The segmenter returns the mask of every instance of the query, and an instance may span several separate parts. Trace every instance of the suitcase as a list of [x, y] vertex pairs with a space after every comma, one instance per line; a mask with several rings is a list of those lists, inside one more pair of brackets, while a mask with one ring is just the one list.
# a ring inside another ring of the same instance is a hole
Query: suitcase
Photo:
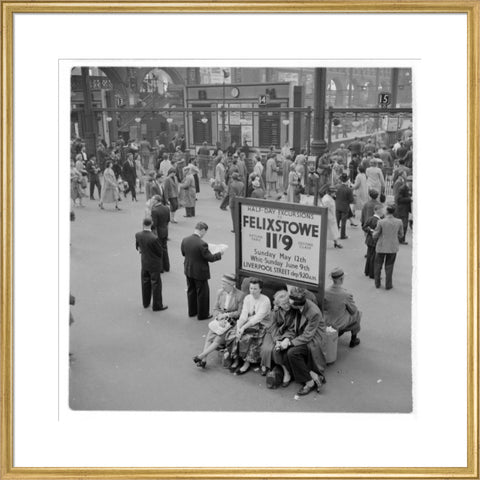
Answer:
[[338, 333], [339, 332], [331, 327], [327, 327], [326, 332], [327, 336], [326, 349], [326, 364], [330, 364], [335, 362], [337, 358]]

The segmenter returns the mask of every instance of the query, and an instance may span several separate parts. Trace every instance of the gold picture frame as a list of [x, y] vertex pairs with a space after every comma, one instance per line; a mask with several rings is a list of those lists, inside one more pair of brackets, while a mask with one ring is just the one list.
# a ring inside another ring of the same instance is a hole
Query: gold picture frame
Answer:
[[[2, 198], [2, 236], [1, 279], [2, 283], [1, 354], [1, 462], [0, 479], [7, 479], [126, 478], [144, 479], [183, 478], [223, 479], [244, 478], [257, 479], [348, 478], [479, 478], [478, 377], [478, 335], [479, 187], [479, 29], [480, 3], [475, 0], [451, 1], [370, 1], [366, 0], [332, 1], [225, 1], [213, 2], [176, 0], [169, 2], [82, 2], [42, 2], [2, 1], [2, 126], [1, 178]], [[296, 13], [461, 13], [467, 15], [468, 29], [468, 256], [468, 337], [467, 448], [467, 466], [463, 468], [396, 467], [382, 468], [202, 468], [23, 468], [13, 467], [13, 228], [13, 14], [21, 13], [166, 13], [186, 13]]]

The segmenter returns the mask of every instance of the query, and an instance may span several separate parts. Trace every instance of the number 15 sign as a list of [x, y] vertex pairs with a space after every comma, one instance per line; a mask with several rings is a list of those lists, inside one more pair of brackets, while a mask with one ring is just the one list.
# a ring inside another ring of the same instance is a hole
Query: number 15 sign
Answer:
[[271, 201], [238, 198], [235, 203], [234, 212], [236, 239], [236, 261], [237, 273], [244, 275], [264, 277], [276, 282], [283, 281], [288, 284], [301, 286], [318, 292], [323, 296], [325, 269], [327, 212], [325, 208]]

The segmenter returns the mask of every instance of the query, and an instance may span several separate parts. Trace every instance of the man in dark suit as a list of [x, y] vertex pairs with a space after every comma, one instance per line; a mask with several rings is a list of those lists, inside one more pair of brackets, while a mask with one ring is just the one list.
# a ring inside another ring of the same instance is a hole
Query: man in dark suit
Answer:
[[166, 273], [170, 271], [170, 267], [167, 242], [168, 238], [168, 224], [170, 220], [170, 209], [165, 204], [165, 200], [161, 196], [157, 195], [154, 198], [154, 202], [151, 212], [151, 216], [153, 224], [152, 230], [154, 231], [158, 238], [162, 248], [163, 260], [163, 269]]
[[373, 189], [369, 189], [370, 200], [366, 202], [362, 208], [361, 217], [361, 222], [362, 228], [368, 219], [374, 215], [374, 209], [376, 205], [383, 205], [377, 199], [379, 195], [378, 191]]
[[362, 228], [366, 234], [365, 243], [367, 246], [367, 251], [365, 267], [364, 271], [365, 275], [372, 279], [374, 278], [374, 265], [375, 261], [376, 249], [377, 240], [374, 239], [372, 235], [376, 228], [379, 220], [383, 217], [383, 205], [379, 203], [380, 204], [374, 206], [374, 213], [365, 223]]
[[141, 255], [141, 274], [142, 296], [143, 304], [144, 308], [148, 308], [152, 300], [152, 311], [161, 311], [169, 308], [163, 304], [161, 274], [163, 271], [163, 255], [162, 248], [158, 239], [151, 230], [152, 220], [146, 217], [143, 221], [143, 231], [136, 233], [135, 237], [136, 241], [136, 248]]
[[336, 206], [336, 219], [340, 229], [341, 227], [340, 238], [344, 239], [348, 238], [345, 231], [346, 227], [346, 223], [350, 212], [350, 204], [354, 203], [353, 192], [347, 184], [348, 182], [348, 178], [347, 174], [342, 174], [340, 177], [341, 185], [337, 189], [335, 202]]
[[392, 277], [394, 265], [396, 259], [396, 255], [399, 249], [399, 241], [404, 237], [402, 221], [394, 217], [395, 210], [395, 206], [388, 206], [386, 210], [386, 214], [385, 218], [378, 221], [376, 229], [372, 234], [373, 238], [377, 240], [375, 262], [374, 275], [376, 288], [380, 288], [381, 284], [381, 272], [384, 262], [386, 278], [385, 286], [386, 290], [392, 289]]
[[129, 153], [127, 159], [122, 168], [122, 176], [124, 180], [128, 183], [128, 188], [124, 191], [125, 198], [130, 191], [132, 196], [132, 201], [137, 201], [136, 196], [135, 183], [136, 185], [136, 170], [135, 165], [133, 159], [133, 154]]
[[199, 222], [196, 226], [193, 234], [183, 239], [181, 245], [181, 253], [185, 257], [184, 264], [184, 271], [187, 282], [188, 315], [191, 317], [198, 315], [198, 320], [203, 320], [213, 318], [209, 311], [209, 305], [210, 297], [208, 281], [210, 275], [209, 262], [214, 262], [221, 259], [222, 253], [217, 253], [213, 254], [209, 251], [208, 244], [202, 240], [208, 229], [208, 225], [203, 222]]

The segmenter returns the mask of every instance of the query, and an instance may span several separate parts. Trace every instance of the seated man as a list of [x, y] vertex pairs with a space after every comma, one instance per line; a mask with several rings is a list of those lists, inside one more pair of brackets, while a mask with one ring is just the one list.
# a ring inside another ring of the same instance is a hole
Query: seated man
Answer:
[[213, 322], [214, 331], [209, 327], [205, 342], [203, 351], [199, 354], [193, 357], [194, 363], [199, 367], [205, 368], [206, 364], [206, 359], [209, 354], [217, 349], [225, 346], [225, 337], [227, 332], [236, 322], [239, 317], [242, 310], [245, 294], [235, 287], [236, 281], [234, 274], [225, 274], [222, 278], [222, 287], [217, 293], [217, 297], [215, 305], [213, 309], [213, 315], [216, 322]]
[[349, 330], [351, 333], [350, 349], [356, 346], [361, 342], [357, 335], [360, 330], [361, 311], [360, 313], [356, 306], [352, 295], [343, 287], [344, 273], [341, 268], [334, 268], [330, 275], [334, 284], [325, 289], [324, 304], [324, 309], [326, 322], [327, 326], [330, 326], [337, 330], [339, 337]]
[[[304, 289], [293, 287], [290, 292], [289, 300], [294, 316], [290, 329], [283, 335], [283, 339], [277, 342], [273, 354], [273, 359], [276, 364], [281, 365], [284, 370], [290, 372], [296, 382], [303, 384], [297, 395], [305, 395], [309, 393], [316, 387], [318, 393], [325, 382], [324, 374], [326, 363], [324, 352], [326, 341], [326, 325], [320, 310], [312, 301], [307, 300]], [[284, 376], [284, 383], [289, 384], [289, 378]]]
[[260, 350], [265, 331], [265, 326], [263, 322], [268, 321], [271, 308], [270, 299], [261, 293], [263, 285], [262, 281], [253, 277], [250, 281], [249, 294], [244, 298], [242, 311], [235, 329], [230, 329], [226, 336], [226, 342], [228, 350], [225, 355], [229, 355], [233, 362], [230, 368], [237, 376], [245, 373], [249, 370], [251, 363], [258, 363], [260, 360]]

